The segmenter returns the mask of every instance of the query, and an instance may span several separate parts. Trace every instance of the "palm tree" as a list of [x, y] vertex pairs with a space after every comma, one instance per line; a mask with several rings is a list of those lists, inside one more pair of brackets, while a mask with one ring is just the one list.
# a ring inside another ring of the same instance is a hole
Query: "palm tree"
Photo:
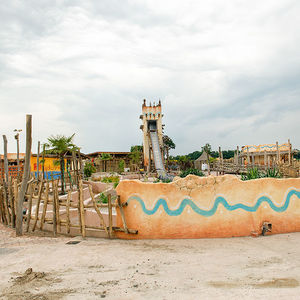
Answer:
[[73, 143], [73, 139], [75, 134], [72, 135], [68, 137], [63, 135], [50, 136], [48, 139], [48, 143], [45, 144], [47, 149], [46, 153], [52, 154], [56, 154], [58, 156], [59, 160], [61, 173], [62, 189], [62, 194], [66, 193], [65, 192], [65, 186], [64, 188], [65, 183], [64, 176], [65, 165], [64, 156], [69, 152], [80, 149], [74, 144]]

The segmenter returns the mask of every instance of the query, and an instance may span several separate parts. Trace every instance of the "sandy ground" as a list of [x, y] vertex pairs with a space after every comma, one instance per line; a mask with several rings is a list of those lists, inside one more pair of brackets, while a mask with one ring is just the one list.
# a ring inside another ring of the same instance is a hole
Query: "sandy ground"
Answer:
[[[176, 240], [149, 240], [133, 241], [98, 239], [88, 239], [61, 237], [27, 236], [16, 239], [12, 230], [0, 225], [0, 299], [169, 299], [275, 299], [300, 299], [300, 233], [269, 236], [254, 238], [250, 237], [225, 239]], [[65, 244], [70, 241], [81, 241], [77, 244]]]

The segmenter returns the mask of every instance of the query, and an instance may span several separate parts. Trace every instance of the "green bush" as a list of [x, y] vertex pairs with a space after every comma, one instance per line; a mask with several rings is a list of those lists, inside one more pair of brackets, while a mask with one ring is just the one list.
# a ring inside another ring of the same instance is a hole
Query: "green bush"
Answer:
[[102, 192], [99, 196], [99, 202], [102, 203], [108, 203], [108, 196], [103, 193]]
[[245, 175], [242, 175], [241, 179], [245, 181], [248, 180], [256, 179], [261, 178], [280, 178], [282, 177], [278, 169], [275, 168], [271, 169], [267, 169], [266, 172], [259, 171], [257, 168], [250, 168]]
[[96, 168], [94, 166], [91, 162], [87, 162], [84, 167], [84, 175], [87, 179], [88, 178], [93, 174], [91, 173], [94, 173], [96, 172]]
[[276, 168], [272, 168], [274, 169], [268, 169], [265, 175], [265, 177], [277, 178], [281, 178], [282, 176], [278, 169]]
[[186, 170], [181, 172], [179, 176], [183, 178], [187, 176], [188, 175], [193, 174], [191, 175], [202, 176], [200, 177], [204, 176], [204, 173], [201, 171], [197, 169], [190, 168]]
[[123, 173], [125, 168], [125, 161], [123, 160], [121, 160], [118, 165], [118, 167], [119, 173]]

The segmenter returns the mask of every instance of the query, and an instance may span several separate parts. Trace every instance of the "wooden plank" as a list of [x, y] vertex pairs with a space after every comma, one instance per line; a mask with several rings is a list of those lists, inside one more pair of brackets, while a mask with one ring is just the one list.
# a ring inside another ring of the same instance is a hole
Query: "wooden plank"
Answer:
[[40, 202], [41, 202], [41, 198], [43, 191], [44, 185], [44, 181], [41, 181], [39, 188], [38, 197], [36, 205], [35, 219], [33, 225], [32, 230], [34, 233], [37, 224], [39, 212]]
[[128, 229], [124, 213], [123, 206], [122, 207], [120, 197], [119, 194], [117, 199], [118, 203], [118, 207], [120, 211], [123, 224], [123, 226], [126, 234], [127, 233], [128, 235], [128, 232], [129, 234]]
[[0, 190], [0, 204], [1, 214], [2, 222], [6, 225], [8, 225], [8, 223], [6, 215], [4, 200], [4, 194], [3, 179], [2, 182], [2, 186]]
[[25, 161], [25, 165], [23, 175], [22, 183], [19, 194], [18, 195], [17, 210], [16, 225], [16, 234], [17, 236], [21, 236], [23, 232], [23, 203], [30, 175], [30, 159], [31, 155], [32, 137], [32, 116], [30, 115], [26, 115], [26, 146]]
[[108, 211], [109, 227], [109, 238], [112, 238], [112, 211], [111, 198], [111, 194], [108, 194], [107, 199], [108, 197]]
[[33, 188], [33, 184], [32, 182], [29, 186], [29, 190], [28, 207], [27, 220], [26, 229], [27, 233], [29, 230], [30, 222], [31, 218], [32, 202], [33, 192], [34, 192]]
[[84, 211], [83, 194], [83, 183], [81, 179], [79, 182], [79, 208], [80, 214], [81, 226], [81, 230], [82, 236], [84, 239], [86, 235], [85, 226], [85, 218]]
[[291, 158], [292, 154], [292, 149], [290, 141], [290, 139], [288, 139], [288, 163], [290, 167], [292, 160], [292, 156]]
[[40, 230], [43, 230], [43, 223], [44, 225], [47, 209], [47, 207], [49, 199], [49, 183], [47, 180], [46, 185], [46, 187], [44, 201], [43, 209], [40, 225]]
[[37, 156], [37, 180], [39, 181], [40, 180], [39, 173], [39, 165], [40, 151], [40, 141], [38, 141]]
[[55, 196], [56, 210], [56, 219], [58, 232], [61, 232], [60, 221], [60, 205], [59, 200], [58, 185], [59, 179], [58, 179], [55, 185], [55, 194], [56, 198]]
[[93, 202], [94, 208], [100, 219], [100, 222], [105, 229], [106, 232], [109, 236], [109, 233], [106, 227], [105, 221], [102, 214], [101, 213], [97, 205], [94, 195], [92, 191], [92, 189], [91, 185], [88, 185], [89, 191]]
[[57, 234], [57, 225], [56, 208], [56, 191], [55, 193], [56, 187], [55, 189], [56, 182], [55, 184], [53, 180], [52, 181], [53, 197], [53, 213], [52, 218], [53, 216], [52, 220], [53, 224], [53, 236], [55, 237]]
[[44, 167], [45, 163], [45, 154], [46, 146], [44, 142], [43, 146], [42, 161], [43, 161], [42, 166], [42, 178], [44, 181], [45, 177], [45, 171]]
[[67, 226], [67, 232], [69, 235], [70, 231], [70, 207], [71, 195], [71, 191], [69, 191], [68, 194], [67, 198], [66, 211], [66, 216], [67, 220], [66, 218]]
[[15, 228], [16, 220], [15, 208], [15, 204], [13, 188], [12, 178], [10, 178], [8, 187], [9, 193], [9, 200], [11, 209], [12, 223], [12, 227]]

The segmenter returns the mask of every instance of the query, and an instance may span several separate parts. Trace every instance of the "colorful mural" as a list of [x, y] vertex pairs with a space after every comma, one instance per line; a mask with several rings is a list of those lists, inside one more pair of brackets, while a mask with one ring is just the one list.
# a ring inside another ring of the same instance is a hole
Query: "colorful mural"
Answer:
[[[276, 144], [265, 144], [263, 145], [248, 145], [244, 146], [241, 148], [241, 152], [247, 153], [247, 147], [249, 151], [250, 152], [262, 152], [266, 150], [267, 151], [277, 151], [277, 147]], [[281, 151], [289, 151], [290, 145], [287, 143], [285, 143], [280, 145], [279, 144], [278, 149]]]
[[[158, 183], [144, 183], [137, 181], [122, 181], [117, 188], [122, 203], [127, 202], [128, 206], [123, 207], [128, 227], [139, 230], [138, 236], [130, 236], [118, 233], [119, 238], [193, 238], [216, 237], [247, 236], [254, 232], [260, 234], [264, 222], [272, 223], [272, 233], [279, 233], [300, 231], [300, 179], [279, 179], [267, 178], [248, 181], [242, 181], [233, 175], [201, 177], [191, 175], [183, 179], [180, 179], [170, 184]], [[122, 219], [117, 211], [117, 226], [122, 226]]]

